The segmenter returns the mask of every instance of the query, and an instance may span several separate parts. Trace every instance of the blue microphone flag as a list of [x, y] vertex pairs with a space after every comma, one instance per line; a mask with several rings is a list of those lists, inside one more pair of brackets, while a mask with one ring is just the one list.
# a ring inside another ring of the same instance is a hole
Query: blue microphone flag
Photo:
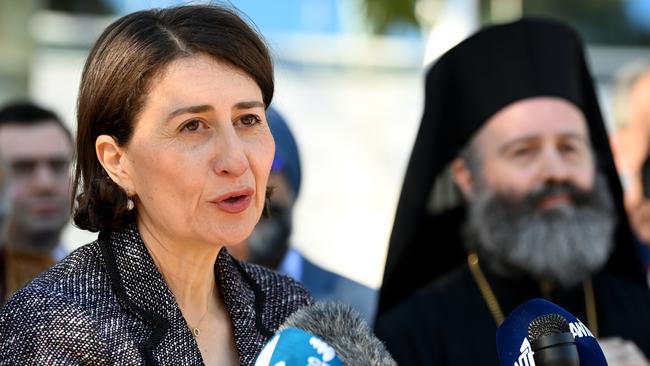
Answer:
[[255, 366], [343, 366], [342, 362], [337, 355], [334, 349], [321, 339], [301, 329], [289, 327], [274, 335], [262, 350], [255, 363]]
[[581, 365], [598, 366], [608, 364], [596, 339], [588, 328], [577, 318], [561, 307], [549, 301], [541, 299], [533, 299], [517, 307], [504, 321], [497, 330], [496, 337], [497, 348], [501, 365], [514, 366], [535, 366], [533, 354], [528, 336], [528, 329], [531, 322], [541, 316], [551, 314], [558, 314], [564, 317], [569, 324], [569, 328], [574, 337]]

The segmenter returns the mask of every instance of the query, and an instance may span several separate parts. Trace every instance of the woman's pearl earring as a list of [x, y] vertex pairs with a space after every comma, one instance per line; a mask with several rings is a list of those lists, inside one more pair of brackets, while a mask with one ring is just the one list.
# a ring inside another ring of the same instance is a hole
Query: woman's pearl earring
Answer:
[[134, 207], [134, 203], [131, 197], [128, 197], [127, 200], [126, 207], [127, 211], [131, 211]]
[[131, 195], [127, 192], [126, 210], [129, 211], [133, 210], [134, 206], [134, 201], [133, 203], [132, 195]]

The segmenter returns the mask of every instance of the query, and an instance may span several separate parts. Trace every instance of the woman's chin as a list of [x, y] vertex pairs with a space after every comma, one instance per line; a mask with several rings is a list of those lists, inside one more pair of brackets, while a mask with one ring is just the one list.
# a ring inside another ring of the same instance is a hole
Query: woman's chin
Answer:
[[244, 230], [235, 232], [225, 233], [219, 233], [219, 235], [214, 235], [211, 243], [217, 243], [221, 246], [230, 247], [238, 245], [244, 242], [248, 239], [254, 229], [252, 228], [249, 230]]

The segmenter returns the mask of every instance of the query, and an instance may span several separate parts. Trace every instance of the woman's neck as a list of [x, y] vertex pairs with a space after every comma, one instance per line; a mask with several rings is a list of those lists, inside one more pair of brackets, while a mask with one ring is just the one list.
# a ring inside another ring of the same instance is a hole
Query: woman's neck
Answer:
[[188, 322], [198, 319], [209, 308], [214, 308], [215, 303], [209, 305], [209, 301], [219, 301], [219, 292], [215, 291], [216, 287], [214, 272], [214, 265], [221, 247], [195, 243], [184, 242], [154, 230], [146, 223], [138, 220], [138, 227], [140, 234], [156, 265], [163, 276]]
[[239, 365], [238, 355], [235, 343], [233, 326], [223, 300], [217, 288], [214, 272], [214, 266], [221, 246], [212, 245], [203, 243], [194, 243], [172, 237], [163, 232], [152, 230], [151, 226], [139, 220], [138, 227], [140, 234], [156, 265], [162, 274], [173, 294], [186, 322], [196, 341], [205, 365]]

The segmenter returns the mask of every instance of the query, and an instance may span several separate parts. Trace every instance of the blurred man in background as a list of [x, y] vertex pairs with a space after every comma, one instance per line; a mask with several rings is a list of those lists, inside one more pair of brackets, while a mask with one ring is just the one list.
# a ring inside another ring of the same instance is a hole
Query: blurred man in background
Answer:
[[229, 249], [235, 257], [268, 267], [290, 276], [304, 284], [307, 289], [315, 299], [323, 301], [337, 301], [348, 304], [360, 312], [368, 323], [373, 324], [377, 291], [325, 269], [312, 262], [290, 245], [290, 237], [292, 232], [293, 210], [301, 186], [301, 163], [297, 144], [285, 120], [274, 108], [268, 108], [267, 113], [267, 120], [275, 141], [276, 150], [268, 185], [272, 189], [271, 199], [266, 202], [267, 215], [262, 218], [246, 242]]
[[614, 100], [614, 129], [611, 136], [611, 144], [615, 160], [623, 185], [625, 196], [625, 206], [632, 227], [639, 242], [639, 250], [647, 272], [650, 270], [650, 59], [632, 63], [623, 67], [618, 74]]
[[[650, 297], [622, 202], [622, 192], [611, 154], [605, 128], [579, 38], [569, 27], [556, 22], [525, 18], [517, 22], [485, 28], [445, 53], [427, 73], [424, 114], [407, 172], [393, 229], [382, 289], [376, 331], [400, 365], [499, 365], [495, 344], [495, 332], [507, 314], [529, 299], [542, 297], [551, 300], [577, 316], [600, 340], [621, 337], [633, 351], [624, 357], [642, 359], [641, 350], [650, 355]], [[456, 201], [450, 199], [444, 204], [435, 201], [438, 180], [447, 178], [447, 171], [462, 194]]]
[[7, 174], [11, 214], [8, 218], [6, 234], [0, 247], [0, 279], [0, 302], [4, 302], [18, 289], [25, 285], [28, 281], [63, 257], [63, 249], [60, 245], [61, 232], [69, 219], [70, 195], [70, 164], [73, 152], [73, 140], [69, 131], [54, 113], [30, 103], [13, 103], [0, 108], [0, 157], [7, 170]]

